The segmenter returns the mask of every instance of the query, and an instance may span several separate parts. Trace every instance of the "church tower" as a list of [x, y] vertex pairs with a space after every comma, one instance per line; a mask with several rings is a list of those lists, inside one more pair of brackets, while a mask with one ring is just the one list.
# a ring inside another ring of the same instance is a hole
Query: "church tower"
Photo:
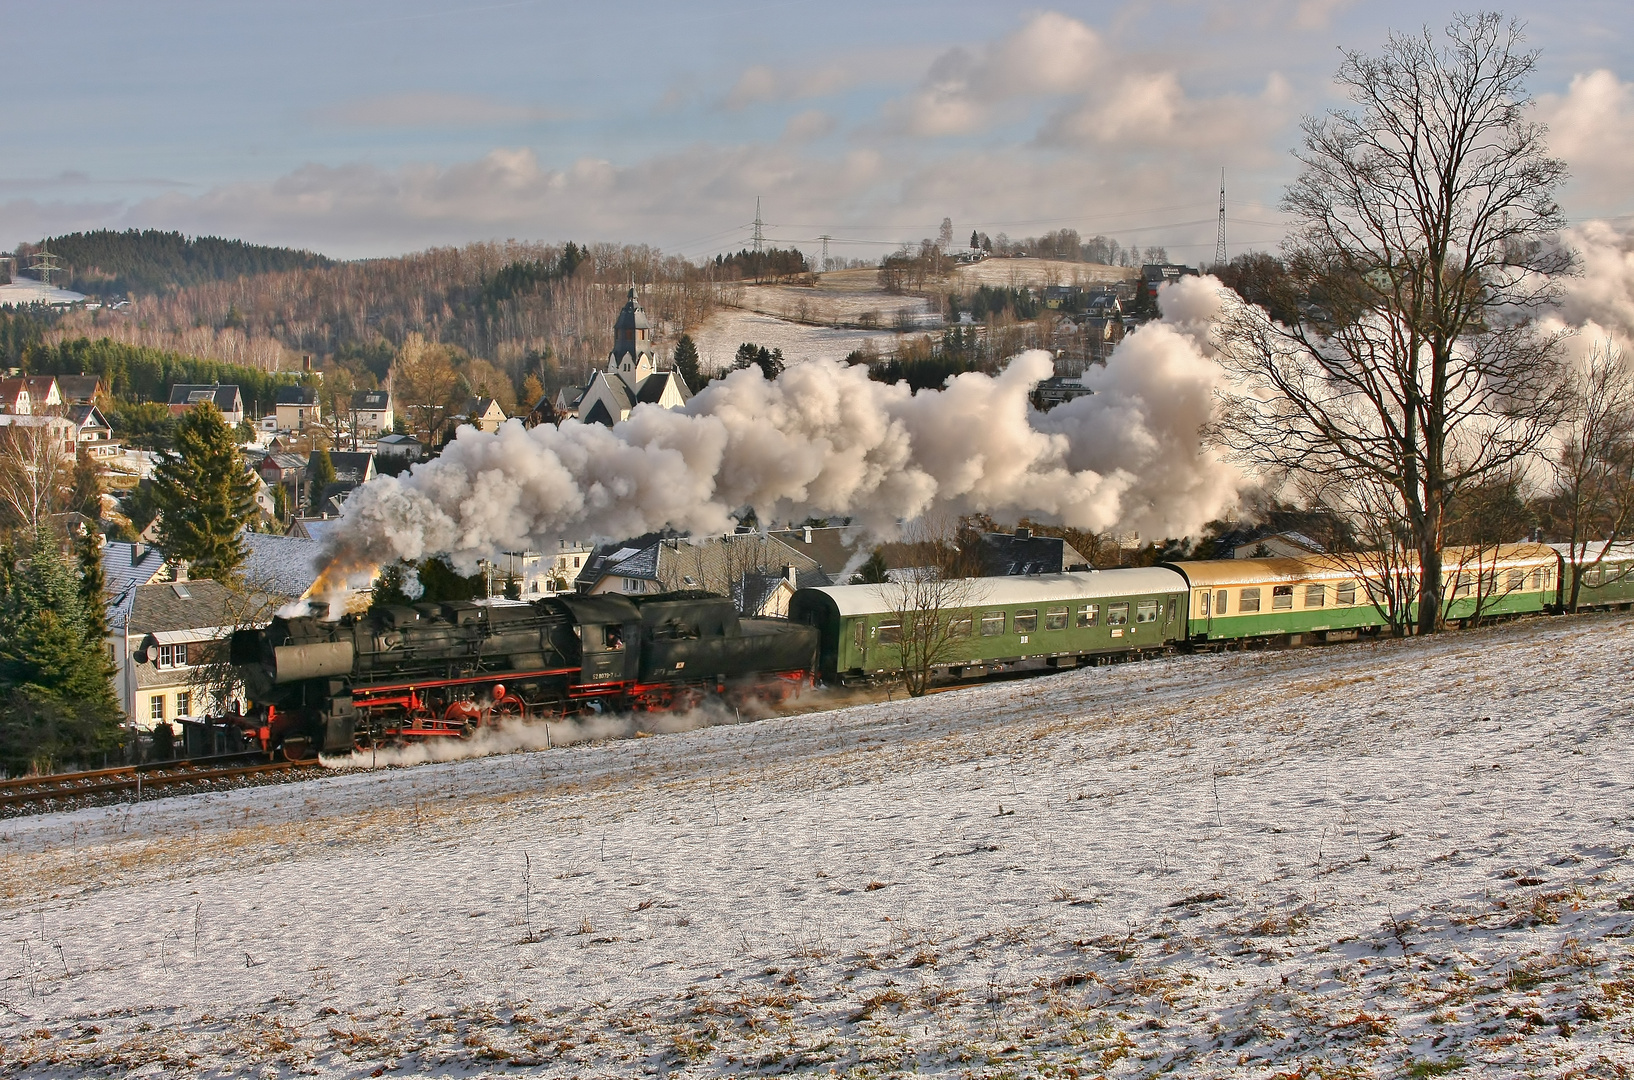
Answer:
[[627, 301], [617, 318], [614, 327], [614, 345], [606, 368], [608, 375], [619, 375], [634, 395], [638, 391], [643, 381], [657, 369], [651, 326], [638, 300], [635, 288], [630, 287]]

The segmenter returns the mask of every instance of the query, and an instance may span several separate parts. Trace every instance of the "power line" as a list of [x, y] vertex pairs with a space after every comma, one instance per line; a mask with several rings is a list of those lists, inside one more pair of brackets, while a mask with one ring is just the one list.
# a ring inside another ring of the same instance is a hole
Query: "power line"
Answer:
[[764, 225], [761, 214], [761, 199], [757, 196], [756, 203], [756, 211], [753, 226], [753, 252], [758, 255], [763, 253], [764, 234], [763, 229]]

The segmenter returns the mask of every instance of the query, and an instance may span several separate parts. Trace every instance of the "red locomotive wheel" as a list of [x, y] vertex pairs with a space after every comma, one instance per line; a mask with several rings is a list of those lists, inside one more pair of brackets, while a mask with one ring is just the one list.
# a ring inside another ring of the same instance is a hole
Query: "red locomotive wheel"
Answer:
[[317, 755], [309, 740], [304, 737], [285, 739], [280, 748], [283, 757], [286, 761], [295, 762], [309, 761], [315, 759]]
[[517, 698], [508, 696], [495, 701], [488, 711], [490, 719], [497, 722], [507, 721], [521, 718], [524, 710], [523, 702]]

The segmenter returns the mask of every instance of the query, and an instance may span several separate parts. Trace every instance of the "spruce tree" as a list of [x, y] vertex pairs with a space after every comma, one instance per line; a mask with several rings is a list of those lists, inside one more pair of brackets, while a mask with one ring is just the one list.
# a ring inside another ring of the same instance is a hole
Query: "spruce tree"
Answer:
[[309, 514], [317, 515], [324, 498], [324, 490], [336, 481], [336, 474], [330, 453], [327, 449], [319, 449], [312, 455], [309, 470]]
[[695, 392], [703, 387], [703, 380], [699, 365], [699, 355], [695, 344], [689, 335], [683, 334], [677, 342], [673, 356], [673, 366], [689, 389]]
[[153, 480], [153, 500], [161, 515], [159, 545], [168, 559], [187, 559], [197, 575], [227, 580], [246, 556], [239, 533], [257, 511], [254, 480], [246, 467], [232, 431], [215, 405], [205, 402], [189, 410], [176, 425], [173, 449], [162, 452]]
[[100, 535], [94, 529], [88, 529], [75, 541], [79, 575], [79, 593], [84, 614], [87, 639], [94, 641], [104, 640], [108, 635], [106, 612], [106, 579], [101, 560]]

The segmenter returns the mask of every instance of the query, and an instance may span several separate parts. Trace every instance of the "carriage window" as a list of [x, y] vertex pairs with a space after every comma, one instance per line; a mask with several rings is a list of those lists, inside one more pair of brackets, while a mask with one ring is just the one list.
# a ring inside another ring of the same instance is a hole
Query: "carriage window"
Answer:
[[1357, 583], [1353, 581], [1348, 581], [1338, 584], [1336, 591], [1336, 604], [1341, 605], [1353, 605], [1356, 601]]
[[1326, 590], [1325, 586], [1321, 584], [1313, 584], [1305, 586], [1304, 606], [1308, 608], [1324, 607]]
[[1484, 572], [1480, 576], [1480, 591], [1482, 596], [1492, 596], [1496, 591], [1496, 570], [1489, 570]]
[[1507, 572], [1505, 589], [1510, 592], [1522, 589], [1524, 585], [1525, 577], [1525, 572], [1521, 570], [1512, 569]]
[[999, 636], [1005, 634], [1005, 612], [987, 612], [982, 614], [981, 623], [981, 636]]
[[1273, 586], [1273, 610], [1290, 610], [1293, 605], [1293, 586], [1289, 585]]
[[1107, 622], [1108, 626], [1121, 626], [1127, 624], [1129, 613], [1129, 603], [1118, 603], [1109, 605]]
[[1159, 604], [1156, 600], [1138, 601], [1136, 613], [1136, 620], [1137, 624], [1156, 622], [1158, 617]]
[[1014, 616], [1013, 623], [1014, 633], [1031, 633], [1037, 630], [1038, 615], [1036, 609], [1023, 609], [1017, 611]]
[[1215, 592], [1214, 615], [1224, 615], [1228, 613], [1228, 605], [1227, 598], [1228, 594], [1226, 590], [1219, 590]]
[[953, 637], [968, 637], [972, 635], [973, 629], [973, 616], [967, 614], [953, 618], [949, 625], [949, 635]]
[[1535, 591], [1541, 591], [1544, 587], [1545, 572], [1543, 568], [1537, 568], [1532, 571], [1531, 578], [1531, 589]]
[[1078, 627], [1088, 627], [1096, 625], [1098, 621], [1099, 606], [1095, 604], [1086, 604], [1078, 608], [1076, 623]]
[[1473, 575], [1466, 573], [1462, 573], [1457, 576], [1454, 592], [1454, 598], [1459, 598], [1467, 596], [1471, 593], [1474, 585]]
[[1068, 619], [1068, 609], [1064, 608], [1053, 608], [1046, 611], [1045, 630], [1060, 630], [1066, 628]]
[[878, 627], [878, 641], [883, 644], [896, 644], [901, 642], [902, 638], [900, 622], [885, 622]]
[[854, 623], [854, 641], [855, 647], [859, 653], [865, 648], [866, 634], [866, 622], [859, 620]]
[[1239, 613], [1259, 612], [1260, 608], [1260, 587], [1253, 587], [1240, 590]]

